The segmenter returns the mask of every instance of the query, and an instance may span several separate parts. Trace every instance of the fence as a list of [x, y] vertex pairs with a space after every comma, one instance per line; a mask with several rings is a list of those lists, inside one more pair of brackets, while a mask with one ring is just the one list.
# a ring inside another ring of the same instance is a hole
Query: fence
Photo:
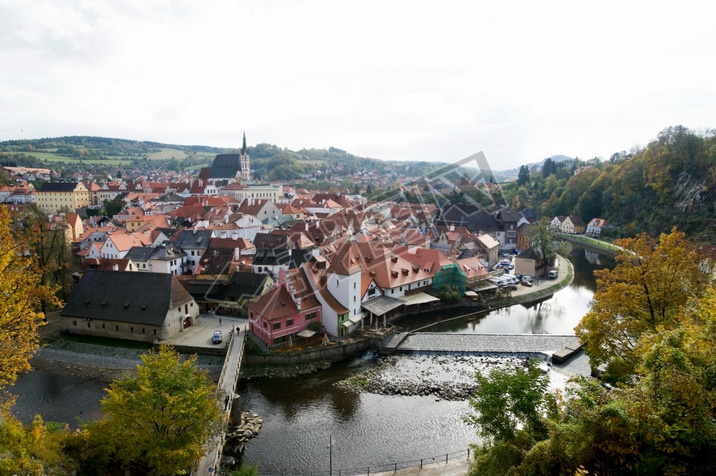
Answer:
[[352, 476], [375, 475], [389, 473], [394, 473], [398, 471], [411, 468], [420, 469], [427, 465], [440, 464], [446, 465], [452, 462], [463, 460], [469, 464], [471, 450], [468, 448], [460, 451], [433, 456], [425, 458], [365, 466], [353, 468], [348, 468], [334, 469], [330, 468], [326, 471], [318, 471], [299, 473], [293, 471], [281, 472], [266, 472], [259, 470], [261, 475], [268, 476]]

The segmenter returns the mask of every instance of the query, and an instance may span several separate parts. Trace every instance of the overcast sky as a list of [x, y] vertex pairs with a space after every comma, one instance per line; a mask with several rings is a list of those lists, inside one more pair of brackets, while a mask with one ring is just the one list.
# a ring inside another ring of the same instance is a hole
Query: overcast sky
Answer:
[[397, 160], [455, 161], [482, 150], [494, 170], [508, 169], [556, 154], [587, 159], [649, 143], [663, 128], [680, 124], [699, 131], [716, 127], [716, 31], [711, 1], [445, 1], [381, 1], [95, 0], [0, 0], [0, 140], [86, 135], [239, 148], [244, 129], [249, 145], [265, 142], [292, 149], [337, 147], [361, 156]]

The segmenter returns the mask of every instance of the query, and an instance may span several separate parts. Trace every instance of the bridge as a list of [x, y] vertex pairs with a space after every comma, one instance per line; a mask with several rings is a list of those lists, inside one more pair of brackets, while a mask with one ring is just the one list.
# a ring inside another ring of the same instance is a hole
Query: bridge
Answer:
[[[223, 367], [217, 386], [227, 398], [221, 403], [227, 423], [229, 420], [234, 399], [238, 396], [234, 393], [238, 378], [243, 355], [245, 339], [246, 339], [246, 331], [243, 327], [236, 333], [231, 333], [229, 337], [230, 341]], [[209, 443], [212, 449], [202, 458], [192, 470], [191, 475], [196, 476], [207, 476], [216, 474], [220, 460], [225, 438], [226, 426], [221, 435]]]
[[562, 363], [581, 350], [581, 345], [575, 335], [529, 334], [451, 334], [424, 332], [403, 332], [388, 337], [383, 341], [382, 348], [383, 352], [392, 353], [426, 352], [431, 353], [474, 353], [497, 354], [517, 354], [540, 355], [557, 363]]

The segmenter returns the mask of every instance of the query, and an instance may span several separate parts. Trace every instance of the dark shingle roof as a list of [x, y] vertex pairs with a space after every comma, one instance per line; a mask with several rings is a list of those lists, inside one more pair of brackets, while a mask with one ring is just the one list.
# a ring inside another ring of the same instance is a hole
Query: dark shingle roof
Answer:
[[40, 192], [71, 192], [75, 190], [77, 186], [77, 182], [44, 182], [37, 191]]
[[61, 315], [82, 318], [92, 318], [131, 323], [159, 326], [163, 324], [169, 309], [191, 302], [193, 298], [171, 274], [91, 270], [87, 270], [69, 297]]
[[176, 240], [176, 245], [184, 249], [206, 249], [210, 244], [212, 234], [212, 230], [199, 230], [193, 229], [191, 230], [183, 230], [180, 235]]
[[210, 170], [209, 178], [215, 179], [228, 178], [232, 178], [236, 177], [237, 173], [241, 171], [240, 164], [240, 154], [221, 154], [216, 156]]
[[264, 274], [245, 273], [235, 272], [229, 282], [226, 289], [226, 297], [229, 299], [250, 298], [260, 294], [265, 282], [268, 278], [268, 275]]
[[148, 247], [135, 247], [130, 248], [124, 258], [128, 260], [132, 260], [134, 262], [148, 262], [151, 256], [154, 251], [154, 248]]

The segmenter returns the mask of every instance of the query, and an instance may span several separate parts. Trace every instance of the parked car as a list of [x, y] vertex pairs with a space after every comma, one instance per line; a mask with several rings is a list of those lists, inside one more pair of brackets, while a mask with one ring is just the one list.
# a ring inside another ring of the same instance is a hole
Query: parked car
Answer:
[[521, 283], [523, 286], [531, 287], [533, 286], [532, 282], [523, 278], [523, 281], [522, 279]]
[[504, 287], [508, 289], [514, 291], [518, 289], [518, 286], [514, 284], [510, 284]]
[[521, 279], [524, 280], [529, 281], [531, 284], [533, 281], [533, 280], [532, 276], [527, 275], [523, 275]]
[[220, 344], [222, 341], [222, 335], [221, 331], [217, 330], [215, 331], [214, 332], [212, 338], [212, 343], [215, 344]]
[[547, 275], [548, 279], [557, 279], [558, 275], [558, 271], [556, 270], [550, 270]]

